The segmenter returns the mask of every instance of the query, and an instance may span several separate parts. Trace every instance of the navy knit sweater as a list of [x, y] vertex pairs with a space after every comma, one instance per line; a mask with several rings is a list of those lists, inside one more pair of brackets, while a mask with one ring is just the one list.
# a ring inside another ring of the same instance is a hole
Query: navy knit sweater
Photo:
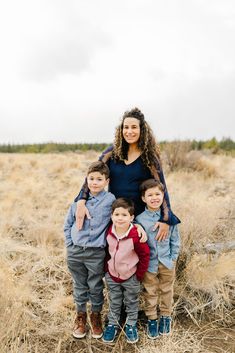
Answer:
[[141, 198], [139, 189], [140, 185], [143, 181], [152, 177], [149, 169], [145, 167], [142, 161], [141, 156], [134, 161], [130, 164], [126, 165], [123, 161], [117, 162], [110, 158], [107, 164], [110, 170], [110, 176], [109, 191], [114, 194], [116, 198], [123, 197], [130, 198], [134, 202], [135, 208], [135, 216], [143, 212], [145, 208], [145, 204], [143, 202]]

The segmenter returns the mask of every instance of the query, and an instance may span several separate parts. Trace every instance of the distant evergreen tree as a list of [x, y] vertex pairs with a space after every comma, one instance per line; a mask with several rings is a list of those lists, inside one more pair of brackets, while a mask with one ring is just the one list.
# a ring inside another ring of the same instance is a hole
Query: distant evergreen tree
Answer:
[[219, 147], [224, 150], [227, 151], [235, 150], [235, 142], [230, 138], [226, 138], [224, 137], [219, 143]]

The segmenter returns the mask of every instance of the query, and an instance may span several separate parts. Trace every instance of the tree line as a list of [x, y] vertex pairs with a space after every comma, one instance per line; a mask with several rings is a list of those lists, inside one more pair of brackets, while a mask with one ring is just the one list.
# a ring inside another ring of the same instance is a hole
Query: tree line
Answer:
[[[94, 150], [98, 152], [102, 151], [106, 148], [112, 144], [110, 143], [76, 143], [70, 144], [66, 143], [62, 143], [46, 142], [48, 143], [32, 144], [0, 144], [0, 153], [47, 153], [74, 152], [85, 152], [90, 150]], [[220, 151], [231, 152], [235, 152], [235, 142], [230, 138], [224, 138], [219, 141], [214, 137], [209, 140], [204, 141], [200, 140], [174, 141], [169, 142], [167, 141], [162, 141], [159, 143], [162, 150], [169, 143], [177, 142], [178, 144], [187, 142], [191, 150], [203, 150], [207, 149], [212, 150], [213, 153], [219, 153]]]

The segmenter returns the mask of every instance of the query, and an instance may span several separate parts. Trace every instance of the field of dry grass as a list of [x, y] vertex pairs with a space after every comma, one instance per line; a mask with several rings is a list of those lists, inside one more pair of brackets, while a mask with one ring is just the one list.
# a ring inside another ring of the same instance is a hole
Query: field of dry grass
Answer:
[[[228, 243], [232, 241], [234, 233], [235, 206], [234, 202], [235, 178], [235, 158], [224, 156], [205, 155], [197, 159], [197, 167], [192, 172], [181, 170], [165, 173], [174, 212], [181, 218], [182, 251], [177, 266], [177, 279], [175, 287], [175, 302], [173, 334], [169, 337], [152, 342], [148, 340], [143, 327], [140, 328], [140, 340], [137, 345], [130, 346], [126, 344], [122, 334], [113, 346], [107, 346], [99, 340], [88, 338], [80, 340], [72, 339], [71, 332], [74, 316], [71, 279], [66, 267], [63, 239], [63, 222], [67, 209], [80, 187], [88, 165], [98, 157], [96, 152], [88, 152], [84, 154], [0, 154], [0, 319], [0, 353], [62, 353], [97, 352], [179, 353], [202, 353], [233, 352], [235, 348], [234, 301], [235, 260], [234, 251], [224, 251], [213, 254], [205, 254], [205, 245], [212, 243]], [[104, 313], [108, 310], [106, 304]]]

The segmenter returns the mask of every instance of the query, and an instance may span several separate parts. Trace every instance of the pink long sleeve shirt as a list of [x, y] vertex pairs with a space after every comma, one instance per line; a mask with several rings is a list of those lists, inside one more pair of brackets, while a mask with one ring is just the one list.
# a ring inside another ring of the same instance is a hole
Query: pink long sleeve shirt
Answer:
[[113, 229], [113, 225], [111, 225], [108, 230], [107, 234], [108, 254], [106, 268], [110, 275], [112, 279], [116, 282], [122, 282], [128, 279], [133, 275], [136, 274], [137, 279], [140, 281], [143, 277], [148, 268], [149, 262], [150, 252], [147, 243], [140, 243], [139, 235], [135, 226], [132, 226], [126, 236], [120, 239], [116, 236]]

